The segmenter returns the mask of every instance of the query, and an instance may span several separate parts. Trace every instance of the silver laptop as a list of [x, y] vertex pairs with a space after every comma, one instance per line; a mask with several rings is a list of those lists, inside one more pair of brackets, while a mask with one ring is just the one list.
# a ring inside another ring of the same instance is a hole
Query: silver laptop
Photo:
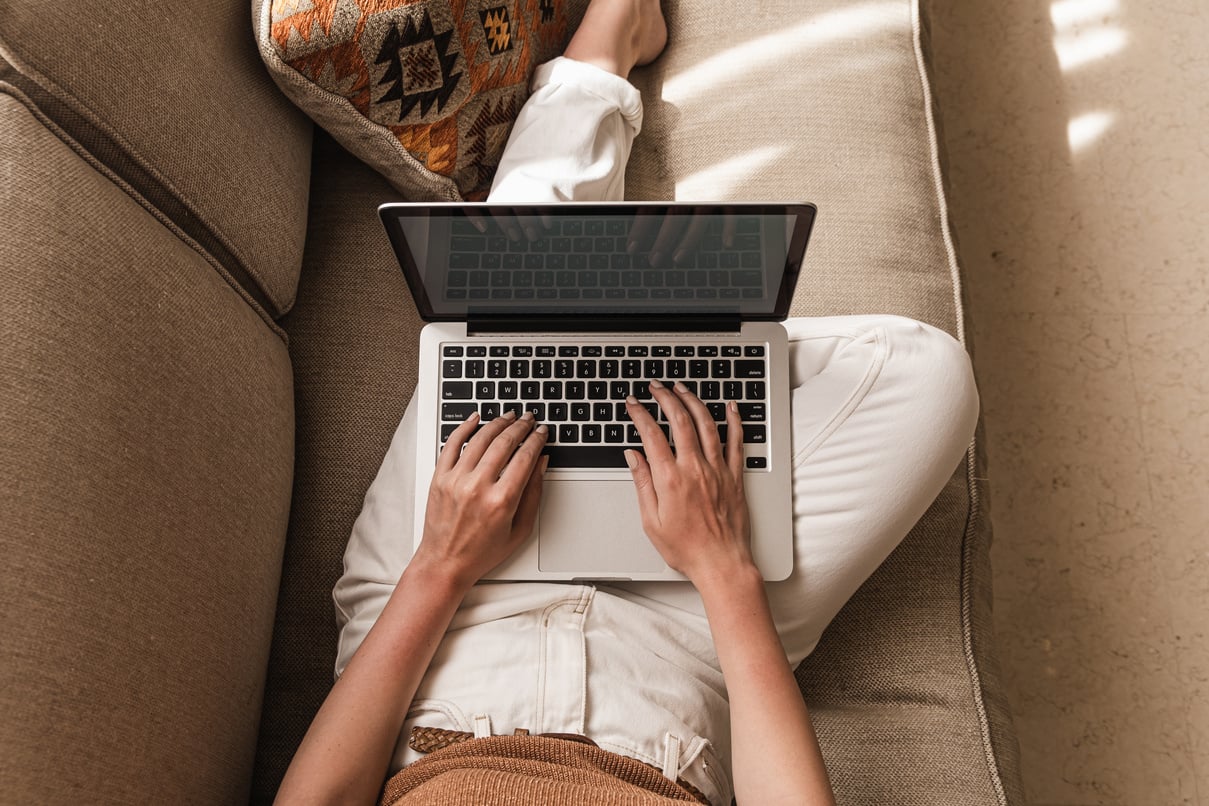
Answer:
[[[384, 204], [378, 209], [425, 325], [420, 337], [415, 540], [421, 540], [429, 484], [440, 449], [451, 432], [474, 411], [486, 422], [505, 412], [529, 410], [549, 428], [549, 462], [539, 517], [532, 538], [486, 579], [623, 581], [682, 580], [662, 559], [643, 533], [637, 498], [622, 451], [642, 445], [625, 412], [625, 397], [633, 393], [669, 431], [647, 387], [651, 379], [688, 384], [713, 413], [723, 439], [743, 439], [754, 558], [767, 581], [785, 579], [792, 570], [791, 456], [787, 337], [779, 321], [786, 319], [816, 211], [810, 204], [571, 203], [523, 208], [494, 204], [398, 204]], [[726, 434], [725, 402], [738, 401], [744, 433]]]

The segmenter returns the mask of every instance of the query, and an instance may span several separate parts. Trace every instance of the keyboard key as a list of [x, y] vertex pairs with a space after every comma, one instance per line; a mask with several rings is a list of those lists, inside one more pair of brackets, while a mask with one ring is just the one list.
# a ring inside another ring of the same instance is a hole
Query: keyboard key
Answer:
[[462, 375], [462, 362], [457, 360], [447, 360], [442, 362], [442, 377], [447, 378], [460, 378]]
[[648, 355], [648, 348], [644, 346], [629, 346], [627, 350], [628, 357], [644, 357]]
[[561, 357], [577, 357], [579, 354], [579, 347], [577, 346], [563, 345], [558, 347], [558, 355]]
[[486, 357], [487, 353], [487, 349], [485, 345], [474, 345], [466, 347], [466, 356], [471, 358]]
[[507, 357], [510, 351], [508, 346], [494, 345], [489, 347], [488, 354], [493, 357]]
[[721, 355], [724, 357], [741, 357], [742, 349], [740, 345], [723, 345], [721, 348]]
[[591, 420], [592, 416], [592, 404], [581, 401], [577, 401], [570, 404], [570, 417], [572, 421], [582, 422]]
[[576, 377], [586, 379], [591, 379], [596, 377], [596, 361], [592, 360], [579, 360], [576, 364]]
[[598, 423], [584, 424], [581, 429], [581, 441], [585, 443], [599, 443], [602, 439], [602, 425]]
[[[621, 446], [601, 445], [584, 446], [559, 444], [554, 446], [547, 445], [542, 452], [549, 457], [549, 468], [623, 468], [627, 467], [624, 455], [625, 448]], [[566, 442], [560, 437], [560, 442]]]
[[746, 469], [763, 469], [767, 467], [767, 461], [766, 457], [752, 456], [746, 458]]
[[671, 356], [672, 350], [670, 346], [665, 345], [661, 346], [653, 346], [650, 353], [652, 357], [666, 357]]
[[592, 346], [584, 346], [581, 350], [581, 355], [584, 357], [600, 357], [602, 354], [602, 347], [598, 345]]
[[703, 381], [701, 384], [700, 398], [705, 401], [714, 400], [719, 400], [721, 397], [721, 384], [716, 381]]
[[556, 349], [554, 345], [540, 345], [535, 348], [535, 355], [538, 357], [554, 357], [556, 354]]
[[765, 425], [751, 425], [743, 424], [743, 442], [748, 443], [761, 444], [767, 442], [766, 429]]
[[525, 410], [532, 413], [535, 419], [539, 422], [543, 421], [547, 418], [546, 409], [546, 404], [539, 402], [528, 402], [524, 404]]
[[560, 381], [547, 381], [541, 385], [541, 396], [547, 400], [556, 400], [563, 397], [563, 383]]
[[482, 404], [480, 411], [480, 415], [483, 421], [488, 421], [499, 417], [501, 413], [501, 404], [497, 402], [487, 402]]
[[518, 379], [524, 379], [529, 377], [529, 360], [519, 359], [521, 360], [512, 360], [509, 364], [508, 372], [510, 377]]
[[[559, 443], [575, 443], [579, 442], [579, 426], [574, 424], [564, 424], [559, 426], [558, 431], [558, 439]], [[550, 461], [554, 463], [553, 456]], [[548, 452], [545, 449], [543, 453]]]
[[740, 417], [745, 422], [761, 422], [766, 420], [766, 407], [764, 402], [755, 402], [751, 403], [738, 403]]
[[525, 400], [533, 400], [541, 398], [541, 393], [540, 384], [535, 381], [524, 381], [520, 383], [520, 397]]
[[501, 405], [502, 413], [505, 414], [512, 411], [518, 418], [524, 413], [526, 404], [519, 402], [506, 402]]
[[619, 377], [620, 367], [620, 363], [616, 360], [610, 360], [606, 359], [599, 362], [599, 377], [606, 379], [612, 379]]
[[481, 378], [485, 377], [486, 366], [484, 361], [480, 360], [470, 360], [465, 363], [464, 372], [464, 376], [468, 378]]
[[656, 359], [647, 359], [643, 365], [643, 372], [645, 377], [649, 379], [660, 379], [664, 377], [664, 361]]
[[585, 383], [582, 381], [566, 381], [564, 396], [567, 400], [583, 400], [585, 396]]
[[493, 400], [496, 396], [496, 384], [491, 381], [480, 381], [475, 384], [475, 395], [478, 400]]
[[508, 362], [504, 360], [496, 359], [487, 362], [486, 373], [486, 377], [496, 379], [508, 377]]
[[463, 354], [463, 347], [456, 345], [447, 345], [443, 347], [443, 355], [446, 357], [461, 357]]
[[689, 366], [688, 371], [689, 377], [699, 379], [709, 377], [709, 360], [696, 359], [688, 362]]
[[746, 357], [763, 357], [765, 354], [765, 347], [762, 345], [747, 345], [744, 349], [744, 353]]
[[743, 384], [737, 381], [728, 381], [723, 383], [723, 388], [722, 399], [727, 400], [738, 400], [742, 398]]
[[557, 422], [566, 421], [569, 416], [569, 404], [562, 402], [550, 402], [548, 408], [547, 419], [552, 422]]
[[739, 378], [761, 378], [765, 377], [765, 370], [764, 361], [760, 360], [738, 360], [734, 362], [734, 377]]
[[593, 413], [593, 419], [598, 422], [607, 422], [612, 420], [613, 408], [613, 404], [605, 402], [592, 403]]
[[749, 381], [745, 384], [746, 388], [746, 398], [749, 400], [763, 400], [766, 396], [766, 391], [765, 382], [761, 381]]
[[731, 362], [724, 359], [716, 359], [711, 362], [711, 377], [725, 379], [731, 377]]
[[441, 395], [443, 400], [469, 400], [473, 398], [473, 383], [468, 381], [447, 381], [442, 383], [442, 391]]
[[673, 360], [666, 361], [666, 377], [673, 380], [682, 379], [687, 376], [687, 362], [683, 360]]
[[589, 381], [587, 385], [588, 389], [588, 399], [593, 400], [605, 400], [609, 398], [608, 389], [608, 384], [603, 381]]
[[478, 412], [478, 405], [472, 402], [470, 403], [442, 403], [441, 414], [441, 420], [449, 422], [458, 422], [463, 421], [472, 414]]
[[516, 399], [518, 395], [518, 383], [515, 381], [501, 381], [498, 385], [497, 395], [500, 399], [509, 400]]
[[575, 362], [570, 360], [558, 360], [554, 362], [554, 378], [567, 379], [574, 377]]
[[553, 366], [553, 362], [549, 360], [537, 359], [532, 362], [531, 368], [532, 370], [532, 377], [541, 379], [552, 378]]
[[621, 362], [621, 374], [623, 378], [632, 379], [636, 379], [642, 377], [642, 363], [638, 360], [630, 359]]
[[624, 426], [620, 423], [609, 423], [604, 426], [604, 441], [607, 443], [620, 443], [624, 441]]

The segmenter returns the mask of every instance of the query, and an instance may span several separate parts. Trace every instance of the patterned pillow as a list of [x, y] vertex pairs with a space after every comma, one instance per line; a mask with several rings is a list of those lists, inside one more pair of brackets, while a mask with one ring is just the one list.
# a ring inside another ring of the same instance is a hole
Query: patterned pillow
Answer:
[[358, 157], [380, 171], [407, 199], [484, 199], [512, 125], [528, 95], [528, 84], [537, 65], [560, 54], [586, 8], [587, 0], [259, 0], [254, 24], [260, 53], [278, 85], [304, 111]]

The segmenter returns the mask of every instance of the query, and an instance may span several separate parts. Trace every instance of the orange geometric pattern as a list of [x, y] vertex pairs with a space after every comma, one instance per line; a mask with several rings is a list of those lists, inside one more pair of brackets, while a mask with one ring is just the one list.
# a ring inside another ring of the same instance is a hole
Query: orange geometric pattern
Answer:
[[564, 0], [272, 0], [270, 33], [283, 61], [323, 89], [347, 99], [360, 114], [391, 131], [403, 147], [432, 172], [452, 178], [465, 198], [485, 198], [509, 131], [528, 93], [528, 84], [537, 65], [560, 54], [569, 30]]

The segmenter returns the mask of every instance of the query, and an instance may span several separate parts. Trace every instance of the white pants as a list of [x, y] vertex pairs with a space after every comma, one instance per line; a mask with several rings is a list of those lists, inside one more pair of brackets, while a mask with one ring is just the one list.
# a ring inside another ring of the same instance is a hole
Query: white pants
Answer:
[[[671, 778], [684, 777], [716, 803], [730, 802], [730, 729], [726, 692], [700, 598], [688, 583], [638, 583], [604, 586], [539, 583], [483, 583], [466, 596], [417, 693], [393, 762], [396, 769], [416, 758], [405, 742], [412, 724], [498, 734], [515, 731], [585, 734], [605, 748], [655, 765]], [[967, 354], [956, 340], [931, 326], [897, 316], [848, 316], [788, 320], [792, 400], [795, 567], [789, 579], [766, 587], [788, 660], [795, 665], [812, 651], [827, 624], [921, 517], [962, 459], [973, 435], [979, 403]], [[490, 199], [511, 202], [622, 199], [625, 163], [641, 122], [641, 97], [627, 81], [587, 65], [560, 58], [539, 68], [500, 165]], [[382, 610], [411, 555], [413, 521], [415, 408], [412, 404], [401, 422], [353, 530], [334, 595], [341, 630], [336, 673], [340, 674]]]

